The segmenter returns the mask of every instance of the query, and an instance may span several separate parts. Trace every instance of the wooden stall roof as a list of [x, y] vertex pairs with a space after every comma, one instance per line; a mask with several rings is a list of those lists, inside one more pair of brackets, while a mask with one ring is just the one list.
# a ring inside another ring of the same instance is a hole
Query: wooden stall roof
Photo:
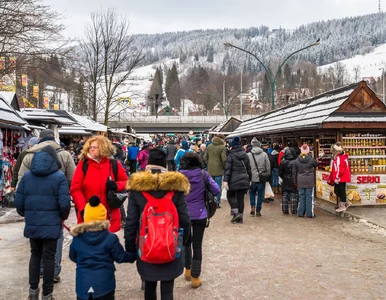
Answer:
[[330, 128], [368, 128], [368, 123], [377, 124], [378, 128], [386, 128], [386, 106], [377, 98], [375, 94], [367, 85], [365, 81], [360, 82], [353, 84], [318, 95], [312, 98], [306, 99], [301, 101], [244, 121], [229, 137], [240, 136], [242, 137], [263, 134], [272, 134], [307, 129]]

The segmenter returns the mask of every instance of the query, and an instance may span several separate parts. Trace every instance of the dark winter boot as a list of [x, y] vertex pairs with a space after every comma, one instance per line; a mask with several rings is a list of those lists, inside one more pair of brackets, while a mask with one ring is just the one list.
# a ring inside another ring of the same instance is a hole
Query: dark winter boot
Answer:
[[35, 290], [34, 290], [30, 288], [29, 291], [29, 297], [26, 299], [31, 300], [39, 300], [39, 288]]
[[251, 210], [250, 215], [253, 216], [255, 215], [255, 206], [251, 206]]
[[41, 299], [44, 300], [55, 300], [55, 296], [54, 298], [52, 292], [51, 294], [44, 296], [43, 295]]
[[242, 215], [238, 213], [236, 213], [233, 217], [231, 221], [232, 224], [238, 223], [242, 218]]

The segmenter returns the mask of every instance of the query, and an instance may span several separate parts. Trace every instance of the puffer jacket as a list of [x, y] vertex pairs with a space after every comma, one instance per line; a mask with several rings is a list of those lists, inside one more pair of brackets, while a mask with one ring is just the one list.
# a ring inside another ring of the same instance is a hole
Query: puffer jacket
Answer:
[[278, 169], [279, 167], [278, 159], [279, 155], [279, 154], [280, 153], [275, 150], [273, 150], [270, 155], [271, 155], [272, 159], [271, 164], [272, 169]]
[[341, 153], [336, 155], [336, 157], [333, 161], [332, 167], [331, 178], [334, 182], [337, 181], [344, 183], [344, 182], [347, 183], [351, 181], [351, 175], [349, 163], [348, 159], [348, 155], [345, 153]]
[[43, 142], [40, 142], [30, 149], [27, 152], [21, 164], [18, 175], [18, 179], [19, 181], [26, 172], [30, 169], [33, 157], [36, 152], [40, 152], [40, 150], [47, 146], [53, 147], [57, 152], [59, 160], [61, 164], [60, 170], [64, 173], [66, 177], [68, 182], [68, 186], [71, 186], [72, 179], [74, 175], [75, 169], [75, 164], [73, 159], [71, 155], [68, 151], [61, 150], [61, 146], [52, 140], [48, 140]]
[[[140, 217], [143, 211], [147, 201], [142, 192], [148, 192], [154, 197], [161, 198], [169, 191], [174, 191], [175, 193], [172, 200], [176, 207], [179, 218], [179, 227], [184, 229], [183, 244], [187, 245], [190, 230], [191, 222], [184, 194], [187, 195], [190, 190], [190, 185], [188, 180], [183, 174], [176, 172], [169, 172], [161, 173], [155, 170], [151, 171], [138, 172], [132, 175], [128, 183], [127, 188], [130, 192], [128, 204], [126, 224], [124, 234], [126, 251], [133, 252], [137, 250], [138, 233], [140, 229]], [[146, 281], [169, 281], [178, 277], [183, 273], [184, 265], [184, 249], [182, 249], [180, 257], [171, 262], [163, 264], [151, 264], [143, 261], [137, 257], [137, 266], [138, 272], [142, 279]]]
[[140, 151], [137, 158], [137, 161], [139, 165], [141, 170], [145, 170], [146, 166], [147, 166], [149, 153], [149, 148], [145, 148]]
[[293, 180], [292, 165], [292, 163], [295, 159], [296, 158], [291, 150], [287, 149], [280, 164], [279, 171], [279, 175], [282, 179], [283, 180], [282, 185], [282, 190], [286, 192], [294, 192], [296, 191], [296, 187]]
[[315, 169], [318, 165], [315, 159], [309, 155], [302, 153], [292, 163], [292, 171], [294, 183], [299, 188], [313, 188], [315, 185]]
[[240, 147], [233, 147], [228, 153], [226, 165], [224, 173], [224, 182], [228, 182], [229, 190], [236, 190], [247, 189], [249, 188], [252, 174], [251, 173], [251, 165], [246, 153], [243, 148], [239, 146]]
[[68, 182], [64, 174], [59, 171], [57, 161], [49, 154], [45, 152], [38, 152], [34, 154], [31, 163], [31, 170], [26, 172], [19, 182], [15, 199], [15, 205], [19, 214], [25, 217], [25, 222], [24, 237], [34, 239], [58, 239], [62, 228], [62, 221], [68, 218], [70, 211], [70, 198]]
[[206, 151], [204, 155], [204, 159], [208, 167], [208, 173], [212, 176], [222, 176], [224, 172], [225, 165], [227, 160], [225, 144], [223, 139], [217, 137], [213, 137], [212, 143], [207, 146]]
[[128, 154], [127, 156], [129, 160], [136, 160], [138, 156], [139, 151], [139, 147], [135, 145], [131, 146], [129, 146], [128, 150]]
[[207, 218], [207, 212], [205, 204], [205, 200], [204, 196], [205, 190], [205, 183], [207, 184], [212, 194], [216, 196], [220, 193], [220, 188], [217, 184], [207, 172], [198, 168], [191, 169], [183, 169], [179, 171], [188, 178], [191, 186], [190, 193], [186, 196], [186, 200], [191, 220], [197, 220]]
[[113, 291], [116, 287], [114, 262], [120, 263], [127, 262], [134, 262], [137, 254], [133, 253], [125, 252], [116, 235], [108, 232], [109, 221], [96, 221], [89, 223], [84, 223], [77, 225], [70, 230], [73, 238], [70, 248], [69, 256], [71, 260], [77, 264], [76, 271], [76, 291], [78, 299], [85, 300], [89, 299], [90, 294], [88, 292], [91, 287], [94, 289], [93, 298], [99, 298]]
[[[259, 173], [264, 172], [271, 172], [271, 164], [267, 153], [263, 151], [263, 149], [259, 147], [253, 147], [250, 153], [247, 154], [251, 168], [251, 172], [252, 176], [251, 181], [252, 182], [256, 183], [260, 181], [259, 178]], [[255, 157], [256, 163], [255, 165], [254, 159]], [[257, 169], [256, 167], [257, 164]]]

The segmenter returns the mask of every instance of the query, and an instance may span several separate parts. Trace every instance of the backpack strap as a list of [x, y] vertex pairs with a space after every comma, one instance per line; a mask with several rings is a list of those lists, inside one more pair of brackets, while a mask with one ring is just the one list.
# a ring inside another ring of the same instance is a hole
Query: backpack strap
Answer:
[[84, 179], [87, 173], [88, 167], [88, 160], [86, 157], [83, 161], [82, 169], [84, 177]]
[[114, 181], [117, 181], [118, 173], [118, 163], [116, 159], [111, 159], [111, 164], [114, 177]]

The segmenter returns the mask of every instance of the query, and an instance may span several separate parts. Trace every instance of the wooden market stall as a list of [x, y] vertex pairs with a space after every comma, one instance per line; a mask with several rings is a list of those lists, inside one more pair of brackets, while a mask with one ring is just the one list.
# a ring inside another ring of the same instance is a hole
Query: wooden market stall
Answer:
[[312, 153], [319, 163], [316, 173], [316, 197], [332, 202], [336, 201], [335, 195], [331, 196], [331, 189], [327, 183], [331, 162], [331, 145], [340, 140], [349, 156], [351, 172], [352, 172], [351, 181], [347, 186], [347, 197], [355, 205], [367, 205], [386, 204], [386, 106], [367, 85], [365, 81], [357, 83], [324, 93], [309, 99], [284, 107], [245, 121], [228, 137], [239, 136], [249, 139], [256, 138], [270, 140], [281, 140], [284, 145], [293, 140], [300, 146], [304, 143], [309, 144]]

